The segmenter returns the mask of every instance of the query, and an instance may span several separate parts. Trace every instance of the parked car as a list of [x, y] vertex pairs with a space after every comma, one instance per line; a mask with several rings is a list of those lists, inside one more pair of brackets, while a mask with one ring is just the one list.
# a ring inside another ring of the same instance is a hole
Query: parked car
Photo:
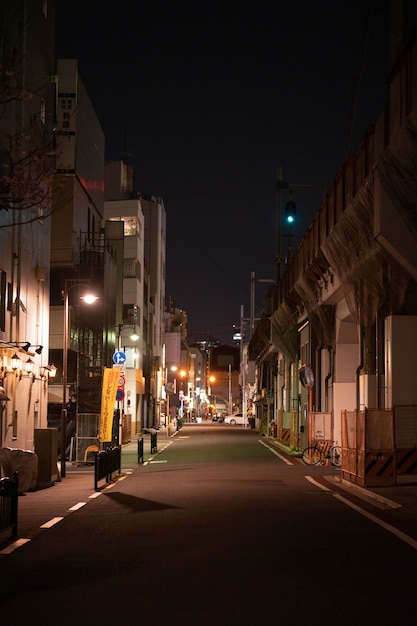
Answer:
[[226, 424], [235, 425], [243, 425], [248, 423], [247, 417], [246, 419], [241, 412], [236, 414], [230, 415], [225, 417], [224, 419], [224, 423]]

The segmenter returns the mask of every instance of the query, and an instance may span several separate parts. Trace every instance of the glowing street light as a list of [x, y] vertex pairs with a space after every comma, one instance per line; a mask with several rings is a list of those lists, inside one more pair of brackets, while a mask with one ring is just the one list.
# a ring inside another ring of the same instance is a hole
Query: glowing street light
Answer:
[[[66, 441], [67, 413], [66, 396], [67, 390], [68, 364], [68, 341], [69, 319], [69, 301], [68, 294], [71, 289], [77, 287], [84, 287], [89, 288], [89, 281], [84, 279], [65, 279], [63, 295], [64, 301], [64, 317], [63, 340], [63, 367], [62, 371], [63, 393], [61, 417], [61, 477], [66, 477]], [[80, 297], [86, 304], [92, 305], [99, 297], [91, 293], [87, 293]]]
[[184, 414], [184, 379], [187, 373], [184, 369], [179, 372], [179, 375], [181, 379], [181, 388], [179, 392], [180, 405], [179, 414], [180, 418], [182, 418]]

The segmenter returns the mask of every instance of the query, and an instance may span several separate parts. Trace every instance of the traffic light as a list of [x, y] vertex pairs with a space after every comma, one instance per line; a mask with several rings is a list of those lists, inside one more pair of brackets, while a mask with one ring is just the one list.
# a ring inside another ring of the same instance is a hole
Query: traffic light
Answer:
[[290, 200], [286, 203], [285, 208], [285, 222], [289, 225], [293, 224], [295, 222], [296, 214], [296, 204], [291, 200]]

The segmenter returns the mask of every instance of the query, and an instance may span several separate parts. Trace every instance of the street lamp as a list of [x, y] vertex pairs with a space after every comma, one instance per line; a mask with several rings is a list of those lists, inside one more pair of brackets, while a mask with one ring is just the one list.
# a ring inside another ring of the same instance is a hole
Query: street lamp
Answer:
[[[214, 408], [215, 413], [217, 414], [216, 402], [216, 398], [214, 395], [214, 404], [212, 401], [212, 390], [211, 385], [216, 382], [216, 377], [213, 375], [209, 375], [208, 380], [208, 394], [209, 404], [213, 406], [212, 410], [211, 408], [212, 413], [210, 414], [215, 415], [213, 414], [213, 407]], [[210, 412], [210, 408], [209, 411]]]
[[[91, 282], [87, 279], [65, 279], [63, 295], [64, 301], [64, 314], [63, 337], [63, 364], [62, 371], [63, 395], [61, 417], [61, 476], [63, 479], [66, 475], [66, 439], [67, 417], [67, 409], [66, 398], [67, 388], [68, 366], [68, 341], [69, 319], [69, 292], [72, 288], [79, 287], [89, 288]], [[87, 293], [80, 298], [87, 304], [91, 305], [99, 298], [91, 293]]]
[[117, 349], [121, 351], [123, 347], [122, 342], [122, 331], [126, 329], [133, 329], [130, 335], [129, 334], [129, 339], [134, 342], [138, 341], [140, 337], [136, 329], [136, 325], [131, 325], [120, 324], [118, 325], [117, 344]]
[[184, 413], [184, 379], [186, 375], [186, 371], [182, 369], [179, 373], [179, 375], [181, 379], [181, 388], [179, 392], [180, 406], [179, 415], [182, 420]]
[[[120, 351], [126, 352], [126, 360], [123, 366], [128, 370], [137, 369], [137, 363], [134, 361], [137, 356], [136, 348], [133, 344], [125, 345], [122, 341], [122, 332], [127, 329], [131, 331], [129, 335], [129, 341], [136, 343], [140, 337], [136, 329], [136, 325], [132, 325], [118, 324], [117, 345], [117, 350]], [[122, 447], [123, 439], [123, 418], [125, 415], [125, 408], [124, 404], [125, 392], [123, 388], [120, 392], [120, 400], [117, 396], [117, 403], [116, 416], [118, 420], [118, 445]], [[133, 379], [133, 383], [130, 373], [126, 380], [129, 385], [136, 385], [136, 373]], [[130, 361], [127, 357], [127, 348], [129, 352], [133, 351], [133, 356]], [[129, 399], [128, 401], [128, 408], [129, 406]], [[127, 371], [125, 373], [127, 377]]]
[[[170, 394], [174, 393], [175, 394], [177, 390], [176, 387], [176, 376], [175, 372], [177, 372], [178, 368], [176, 365], [172, 365], [165, 370], [165, 383], [166, 405], [166, 430], [168, 437], [170, 434], [171, 418], [170, 413], [171, 409], [170, 404]], [[173, 372], [173, 383], [170, 383], [169, 376], [169, 372]]]

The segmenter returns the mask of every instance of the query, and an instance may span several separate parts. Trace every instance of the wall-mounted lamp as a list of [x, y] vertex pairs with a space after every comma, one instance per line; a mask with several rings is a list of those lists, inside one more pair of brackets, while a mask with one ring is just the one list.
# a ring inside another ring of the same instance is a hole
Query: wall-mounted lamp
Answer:
[[11, 358], [11, 366], [13, 371], [15, 371], [20, 367], [21, 361], [17, 354], [15, 352], [14, 354]]
[[41, 366], [39, 370], [40, 376], [46, 380], [50, 378], [54, 378], [56, 375], [56, 368], [52, 363], [51, 365]]
[[20, 377], [19, 375], [20, 381], [24, 376], [29, 377], [31, 376], [32, 380], [32, 383], [35, 378], [36, 378], [34, 370], [34, 365], [35, 365], [34, 361], [30, 358], [27, 359], [27, 360], [20, 365], [19, 373]]

